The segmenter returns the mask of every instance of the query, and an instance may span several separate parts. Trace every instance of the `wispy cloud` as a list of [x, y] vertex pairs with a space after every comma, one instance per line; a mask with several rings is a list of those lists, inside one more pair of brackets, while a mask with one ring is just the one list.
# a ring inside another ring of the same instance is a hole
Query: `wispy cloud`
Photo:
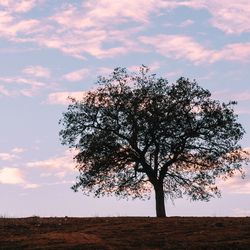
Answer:
[[249, 62], [250, 58], [250, 43], [248, 42], [244, 43], [239, 43], [229, 44], [220, 50], [215, 52], [213, 55], [211, 62], [214, 62], [220, 60], [236, 61]]
[[16, 147], [12, 149], [11, 152], [14, 153], [19, 154], [24, 152], [27, 150], [24, 148]]
[[34, 189], [38, 188], [42, 186], [41, 184], [31, 183], [26, 183], [23, 185], [24, 189]]
[[0, 169], [0, 184], [11, 185], [18, 185], [24, 188], [25, 189], [32, 189], [40, 187], [40, 185], [35, 183], [31, 183], [26, 180], [25, 175], [23, 170], [15, 167], [4, 167]]
[[26, 150], [23, 148], [14, 148], [9, 152], [0, 152], [0, 160], [3, 161], [11, 161], [20, 157], [18, 156]]
[[[35, 168], [42, 169], [47, 171], [47, 175], [49, 176], [52, 174], [56, 177], [60, 179], [63, 179], [67, 174], [71, 174], [75, 172], [76, 171], [75, 166], [75, 162], [73, 161], [74, 153], [75, 152], [67, 150], [62, 156], [58, 156], [43, 160], [37, 161], [32, 161], [27, 163], [26, 166], [29, 168]], [[40, 176], [46, 176], [46, 173], [44, 173]]]
[[63, 76], [63, 78], [69, 81], [74, 82], [79, 81], [85, 78], [89, 73], [90, 72], [89, 69], [83, 68], [85, 69], [82, 69], [68, 73]]
[[[90, 0], [82, 2], [84, 3], [80, 6], [76, 6], [71, 4], [66, 6], [66, 7], [55, 15], [54, 14], [54, 18], [57, 22], [66, 26], [73, 26], [77, 28], [81, 27], [93, 27], [100, 26], [104, 27], [107, 25], [117, 25], [121, 23], [127, 22], [132, 20], [138, 22], [148, 22], [150, 13], [154, 12], [159, 9], [158, 1], [146, 1], [142, 0], [132, 1], [122, 0], [118, 1], [110, 0]], [[80, 14], [84, 12], [84, 15]]]
[[217, 99], [228, 99], [238, 101], [250, 101], [250, 93], [249, 91], [239, 92], [234, 91], [234, 92], [227, 90], [223, 90], [225, 91], [218, 91], [213, 93], [213, 97]]
[[139, 38], [141, 42], [151, 46], [159, 53], [166, 57], [177, 59], [185, 59], [190, 61], [196, 64], [205, 63], [212, 63], [216, 62], [220, 60], [226, 60], [239, 61], [246, 62], [250, 60], [250, 43], [239, 43], [229, 44], [224, 47], [220, 50], [218, 50], [207, 48], [195, 41], [192, 37], [181, 35], [165, 35], [161, 34], [153, 37], [147, 36], [142, 36]]
[[[140, 50], [140, 46], [130, 37], [138, 31], [138, 27], [134, 28], [125, 28], [121, 30], [117, 26], [121, 23], [131, 20], [141, 22], [145, 22], [148, 18], [149, 13], [155, 9], [153, 3], [149, 2], [143, 4], [144, 8], [137, 8], [143, 1], [139, 0], [134, 3], [129, 3], [123, 0], [118, 2], [109, 0], [103, 0], [99, 1], [86, 1], [82, 4], [66, 4], [51, 16], [44, 19], [32, 19], [16, 18], [13, 13], [8, 11], [7, 6], [0, 16], [1, 23], [0, 28], [0, 35], [16, 42], [32, 42], [44, 47], [58, 49], [64, 53], [81, 59], [85, 59], [85, 54], [89, 54], [98, 58], [111, 57], [118, 55], [125, 54], [131, 51]], [[111, 42], [112, 46], [105, 46]]]
[[50, 70], [47, 68], [37, 65], [38, 66], [29, 66], [23, 69], [22, 72], [28, 75], [36, 77], [45, 78], [49, 78], [50, 76]]
[[[243, 179], [241, 178], [241, 174], [238, 172], [232, 177], [224, 181], [220, 181], [219, 184], [220, 187], [224, 189], [227, 189], [230, 193], [241, 194], [250, 194], [250, 173], [247, 168], [243, 166], [244, 167], [245, 175], [245, 179]], [[250, 147], [246, 147], [248, 148], [244, 148], [244, 150], [250, 154]], [[249, 159], [250, 161], [250, 156]]]
[[67, 105], [71, 102], [69, 98], [70, 97], [74, 98], [78, 100], [81, 100], [85, 94], [85, 92], [83, 91], [78, 91], [74, 92], [58, 92], [50, 93], [46, 101], [47, 104], [56, 105]]
[[211, 50], [209, 50], [204, 47], [197, 42], [191, 37], [180, 35], [159, 35], [152, 37], [146, 36], [142, 36], [139, 38], [141, 42], [152, 46], [156, 51], [164, 56], [176, 59], [186, 59], [191, 61], [195, 63], [201, 63], [207, 61], [209, 57], [210, 59], [211, 53], [215, 53]]
[[[162, 64], [158, 61], [154, 61], [148, 65], [146, 65], [151, 71], [155, 71], [159, 69], [161, 65]], [[133, 65], [128, 68], [130, 71], [138, 71], [139, 69], [142, 65]]]
[[0, 170], [0, 183], [3, 184], [24, 184], [25, 182], [23, 174], [21, 170], [17, 168], [5, 167], [1, 169]]
[[0, 153], [0, 160], [5, 161], [10, 161], [16, 158], [16, 155], [15, 154], [5, 153]]
[[204, 5], [209, 11], [212, 14], [211, 23], [213, 26], [229, 34], [239, 34], [245, 32], [249, 32], [250, 30], [250, 12], [249, 1], [247, 0], [240, 0], [236, 1], [232, 0], [224, 0], [216, 1], [218, 0], [213, 0], [211, 1], [204, 1]]
[[113, 72], [113, 68], [105, 67], [101, 67], [97, 69], [97, 73], [102, 76], [106, 76], [112, 73]]
[[11, 96], [11, 92], [4, 86], [0, 85], [0, 97], [1, 95], [6, 96]]
[[225, 181], [221, 181], [219, 184], [220, 188], [221, 188], [228, 191], [227, 192], [238, 194], [250, 194], [250, 180], [248, 174], [246, 174], [246, 179], [242, 179], [239, 174], [236, 174], [236, 175]]
[[0, 6], [5, 7], [8, 11], [13, 12], [22, 13], [30, 11], [33, 8], [39, 3], [43, 1], [39, 0], [1, 0], [0, 2]]
[[241, 217], [250, 216], [250, 209], [235, 208], [233, 209], [234, 215], [235, 216], [240, 216]]
[[0, 11], [0, 35], [13, 41], [18, 40], [18, 37], [21, 33], [22, 37], [24, 35], [29, 35], [35, 32], [37, 27], [38, 29], [40, 24], [41, 23], [37, 20], [33, 19], [19, 19], [16, 17], [11, 13], [7, 11]]
[[[212, 14], [211, 24], [227, 33], [240, 33], [250, 31], [250, 11], [247, 4], [247, 0], [239, 0], [237, 3], [231, 0], [223, 0], [219, 2], [215, 0], [207, 1], [202, 0], [178, 1], [166, 1], [162, 0], [148, 1], [139, 0], [135, 1], [94, 0], [71, 4], [64, 4], [53, 14], [45, 19], [28, 19], [21, 17], [16, 17], [13, 13], [21, 13], [29, 11], [42, 1], [28, 0], [24, 1], [2, 1], [0, 4], [5, 8], [0, 14], [0, 35], [16, 42], [32, 42], [44, 47], [57, 49], [66, 54], [81, 59], [85, 59], [89, 55], [99, 58], [112, 57], [125, 54], [132, 52], [145, 52], [145, 49], [136, 38], [141, 31], [150, 24], [153, 14], [160, 14], [167, 10], [172, 10], [179, 7], [184, 7], [196, 9], [205, 9]], [[231, 44], [227, 45], [220, 51], [207, 48], [195, 41], [190, 37], [177, 35], [158, 35], [152, 38], [146, 37], [141, 37], [141, 42], [152, 45], [155, 44], [157, 51], [163, 54], [170, 54], [171, 58], [185, 58], [195, 63], [200, 63], [207, 60], [211, 63], [222, 59], [229, 60], [248, 60], [250, 55], [250, 45], [246, 43]], [[188, 19], [179, 24], [180, 27], [186, 27], [193, 24], [194, 20]], [[129, 27], [122, 27], [118, 25], [130, 23]], [[165, 38], [164, 43], [156, 44], [162, 38]], [[180, 45], [184, 48], [179, 49]]]
[[[212, 0], [208, 1], [204, 0], [188, 0], [190, 1], [183, 0], [179, 1], [164, 1], [167, 3], [172, 3], [165, 6], [172, 9], [180, 7], [186, 7], [196, 9], [206, 9], [211, 15], [210, 23], [215, 27], [221, 30], [226, 33], [231, 34], [239, 34], [250, 31], [250, 15], [249, 0], [240, 0], [236, 1], [232, 0]], [[164, 4], [161, 0], [157, 0], [157, 2], [164, 6]]]
[[194, 21], [190, 19], [188, 19], [186, 20], [181, 23], [180, 23], [179, 27], [184, 28], [190, 26], [194, 24]]
[[18, 77], [0, 77], [0, 83], [5, 84], [1, 86], [0, 84], [0, 94], [7, 96], [17, 96], [21, 95], [30, 97], [31, 96], [35, 95], [38, 91], [40, 89], [46, 85], [43, 82], [39, 81], [33, 79], [20, 76], [16, 76]]

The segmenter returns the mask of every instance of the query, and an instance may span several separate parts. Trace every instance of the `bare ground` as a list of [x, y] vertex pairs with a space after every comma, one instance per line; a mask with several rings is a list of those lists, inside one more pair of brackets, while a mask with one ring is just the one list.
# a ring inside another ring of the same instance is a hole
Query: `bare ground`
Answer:
[[226, 249], [250, 249], [250, 217], [243, 218], [221, 217], [178, 217], [158, 218], [136, 217], [117, 217], [95, 218], [47, 218], [32, 217], [28, 218], [18, 218], [14, 219], [4, 218], [0, 219], [0, 250], [11, 249], [70, 249], [74, 250], [81, 249], [96, 250], [129, 249], [157, 250], [166, 249], [217, 249], [221, 250]]

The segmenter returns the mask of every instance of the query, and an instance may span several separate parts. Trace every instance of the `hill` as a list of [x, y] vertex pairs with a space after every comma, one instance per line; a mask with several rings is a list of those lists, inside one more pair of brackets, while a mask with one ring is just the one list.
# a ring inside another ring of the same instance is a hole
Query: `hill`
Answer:
[[170, 217], [166, 218], [134, 217], [74, 218], [65, 217], [61, 218], [50, 218], [31, 217], [27, 218], [0, 218], [0, 250], [11, 249], [70, 249], [75, 250], [80, 249], [97, 250], [128, 249], [141, 249], [145, 250], [150, 249], [210, 249], [250, 249], [250, 218], [220, 217]]

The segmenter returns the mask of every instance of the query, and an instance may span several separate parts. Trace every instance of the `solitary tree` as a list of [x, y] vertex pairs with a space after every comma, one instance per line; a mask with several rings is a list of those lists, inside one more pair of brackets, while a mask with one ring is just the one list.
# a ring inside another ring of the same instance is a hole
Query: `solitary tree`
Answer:
[[207, 201], [214, 196], [221, 196], [215, 182], [218, 177], [228, 178], [234, 175], [237, 171], [244, 177], [241, 164], [247, 161], [247, 154], [238, 143], [245, 133], [234, 112], [233, 107], [237, 102], [221, 103], [211, 98], [211, 93], [201, 87], [195, 82], [185, 78], [179, 78], [175, 84], [169, 84], [165, 78], [158, 78], [153, 74], [149, 74], [147, 67], [141, 66], [139, 73], [129, 73], [125, 68], [116, 68], [109, 77], [98, 77], [99, 86], [96, 90], [90, 91], [79, 101], [73, 99], [60, 122], [63, 126], [60, 135], [62, 142], [77, 150], [75, 157], [77, 168], [79, 172], [76, 184], [72, 187], [76, 192], [79, 188], [86, 194], [92, 192], [97, 196], [108, 194], [114, 194], [122, 197], [131, 196], [135, 198], [149, 197], [150, 191], [154, 189], [155, 195], [157, 217], [166, 217], [164, 201], [165, 196], [172, 199], [188, 195], [193, 200], [203, 200]]

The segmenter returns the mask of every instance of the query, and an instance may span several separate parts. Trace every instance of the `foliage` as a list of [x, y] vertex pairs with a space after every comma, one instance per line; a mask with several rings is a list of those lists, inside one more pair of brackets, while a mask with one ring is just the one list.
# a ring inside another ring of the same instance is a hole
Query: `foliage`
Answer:
[[219, 196], [220, 194], [215, 182], [218, 177], [229, 178], [238, 171], [244, 176], [241, 164], [247, 161], [247, 153], [243, 151], [239, 143], [245, 133], [234, 112], [233, 107], [237, 102], [221, 103], [211, 98], [211, 93], [199, 86], [196, 82], [182, 77], [173, 84], [169, 84], [165, 78], [158, 78], [153, 74], [149, 74], [149, 69], [143, 65], [138, 73], [129, 73], [125, 68], [116, 68], [109, 77], [98, 77], [99, 87], [95, 90], [89, 91], [80, 102], [74, 99], [60, 121], [64, 128], [60, 132], [62, 143], [78, 150], [75, 158], [80, 175], [76, 183], [73, 187], [75, 191], [79, 189], [86, 193], [92, 192], [97, 196], [108, 194], [114, 194], [120, 196], [130, 196], [134, 198], [147, 196], [153, 187], [156, 191], [157, 187], [163, 186], [164, 194], [172, 198], [176, 198], [188, 195], [194, 200], [208, 200], [215, 195]]

